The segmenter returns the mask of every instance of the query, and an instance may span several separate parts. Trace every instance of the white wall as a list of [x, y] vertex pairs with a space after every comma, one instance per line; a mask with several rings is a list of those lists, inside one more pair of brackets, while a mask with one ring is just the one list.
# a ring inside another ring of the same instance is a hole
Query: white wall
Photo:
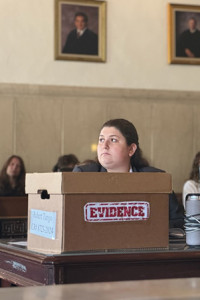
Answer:
[[[54, 0], [0, 0], [0, 34], [1, 38], [0, 57], [0, 83], [16, 83], [71, 86], [88, 87], [106, 87], [171, 90], [200, 91], [200, 65], [168, 65], [167, 60], [167, 0], [107, 0], [107, 59], [106, 63], [63, 61], [54, 60]], [[176, 0], [176, 4], [190, 4], [200, 5], [200, 0]]]
[[[188, 178], [193, 157], [199, 149], [200, 75], [200, 65], [168, 65], [167, 60], [167, 0], [107, 0], [107, 63], [101, 63], [54, 60], [54, 0], [0, 0], [0, 35], [1, 39], [0, 56], [0, 129], [2, 145], [0, 152], [0, 167], [10, 154], [15, 153], [23, 157], [28, 172], [43, 172], [50, 171], [60, 155], [73, 152], [82, 160], [95, 157], [91, 149], [91, 144], [96, 143], [100, 127], [107, 119], [119, 117], [127, 118], [135, 124], [141, 138], [141, 144], [145, 155], [155, 167], [164, 169], [172, 174], [175, 191], [181, 191], [184, 180]], [[177, 0], [176, 4], [193, 4], [200, 5], [200, 0]]]

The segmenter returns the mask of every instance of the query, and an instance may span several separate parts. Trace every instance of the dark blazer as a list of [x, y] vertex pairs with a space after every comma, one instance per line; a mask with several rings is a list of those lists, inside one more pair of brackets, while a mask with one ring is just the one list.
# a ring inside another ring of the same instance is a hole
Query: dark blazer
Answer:
[[[178, 201], [174, 192], [172, 192], [169, 196], [169, 222], [170, 228], [177, 227], [183, 228], [184, 222], [184, 209], [182, 205], [180, 205]], [[73, 170], [73, 172], [107, 172], [107, 171], [101, 164], [97, 163], [93, 163], [84, 165], [77, 165]], [[132, 165], [133, 172], [163, 172], [165, 171], [150, 166], [146, 167], [138, 168], [137, 169], [133, 166]]]
[[187, 57], [185, 50], [187, 48], [193, 53], [195, 57], [200, 57], [200, 31], [198, 30], [197, 30], [193, 33], [192, 33], [188, 30], [187, 30], [183, 32], [177, 42], [177, 56], [186, 57]]
[[68, 36], [64, 47], [62, 52], [64, 53], [79, 54], [94, 55], [98, 55], [98, 37], [95, 33], [88, 29], [86, 29], [84, 33], [78, 39], [77, 35], [77, 31], [75, 28], [74, 30], [70, 32]]
[[[85, 164], [81, 165], [81, 164], [74, 167], [73, 172], [107, 172], [107, 171], [101, 164], [97, 163], [93, 162], [95, 163], [92, 163], [84, 165]], [[164, 171], [150, 166], [146, 167], [143, 167], [139, 169], [137, 169], [133, 166], [132, 165], [133, 172], [164, 172]]]

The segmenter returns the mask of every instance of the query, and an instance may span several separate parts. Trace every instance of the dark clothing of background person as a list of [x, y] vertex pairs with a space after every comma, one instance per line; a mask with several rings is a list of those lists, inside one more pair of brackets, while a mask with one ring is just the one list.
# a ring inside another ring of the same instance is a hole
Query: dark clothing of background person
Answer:
[[85, 30], [83, 34], [79, 37], [77, 35], [77, 31], [75, 28], [74, 30], [70, 32], [68, 36], [64, 47], [62, 52], [64, 53], [79, 54], [94, 55], [98, 55], [98, 37], [95, 33], [88, 29]]
[[[183, 228], [184, 222], [184, 207], [179, 204], [175, 194], [172, 192], [169, 196], [169, 224], [170, 228], [174, 228], [178, 227], [179, 228]], [[107, 171], [101, 164], [97, 163], [89, 163], [91, 164], [83, 165], [78, 165], [74, 168], [73, 172], [107, 172]], [[136, 169], [133, 165], [132, 167], [132, 171], [135, 172], [163, 172], [165, 171], [149, 166]]]
[[194, 55], [196, 57], [200, 57], [200, 31], [198, 30], [192, 33], [189, 29], [187, 30], [186, 30], [182, 33], [178, 42], [177, 49], [177, 56], [186, 57], [188, 57], [185, 52], [185, 49], [189, 49]]
[[4, 185], [6, 186], [0, 186], [0, 197], [10, 197], [25, 196], [25, 190], [20, 189], [17, 185], [15, 188], [13, 188], [9, 185]]

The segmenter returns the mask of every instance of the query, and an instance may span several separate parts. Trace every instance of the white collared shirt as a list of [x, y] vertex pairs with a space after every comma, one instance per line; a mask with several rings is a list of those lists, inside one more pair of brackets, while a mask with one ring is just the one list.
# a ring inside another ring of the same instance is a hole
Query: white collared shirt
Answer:
[[79, 34], [79, 37], [82, 36], [87, 28], [82, 29], [84, 30], [77, 30], [77, 34]]

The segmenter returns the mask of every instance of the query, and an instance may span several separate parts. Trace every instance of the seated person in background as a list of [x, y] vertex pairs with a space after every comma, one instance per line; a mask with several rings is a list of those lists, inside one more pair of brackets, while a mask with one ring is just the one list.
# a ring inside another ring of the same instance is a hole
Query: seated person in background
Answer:
[[195, 156], [195, 157], [192, 164], [192, 168], [190, 173], [189, 180], [187, 180], [184, 184], [183, 188], [182, 199], [184, 207], [185, 207], [185, 202], [187, 194], [196, 193], [200, 193], [200, 152], [198, 152]]
[[[142, 156], [142, 152], [139, 146], [138, 135], [136, 129], [132, 123], [124, 119], [112, 119], [114, 120], [107, 121], [102, 127], [100, 132], [98, 145], [97, 152], [99, 162], [86, 165], [79, 165], [75, 166], [73, 172], [165, 172], [150, 166], [147, 160]], [[184, 221], [183, 207], [180, 207], [178, 202], [174, 193], [169, 195], [169, 211], [170, 227], [183, 227]]]
[[98, 161], [97, 157], [96, 159], [92, 160], [94, 159], [87, 159], [82, 162], [81, 162], [78, 164], [76, 164], [80, 166], [92, 164], [98, 162]]
[[16, 155], [11, 155], [5, 163], [1, 171], [0, 176], [0, 196], [24, 196], [25, 194], [25, 175], [26, 171], [25, 170], [25, 166], [23, 161], [22, 158]]
[[80, 163], [79, 162], [78, 158], [73, 154], [67, 154], [69, 155], [64, 155], [59, 157], [57, 162], [55, 166], [54, 166], [52, 171], [55, 172], [71, 172], [76, 164]]

